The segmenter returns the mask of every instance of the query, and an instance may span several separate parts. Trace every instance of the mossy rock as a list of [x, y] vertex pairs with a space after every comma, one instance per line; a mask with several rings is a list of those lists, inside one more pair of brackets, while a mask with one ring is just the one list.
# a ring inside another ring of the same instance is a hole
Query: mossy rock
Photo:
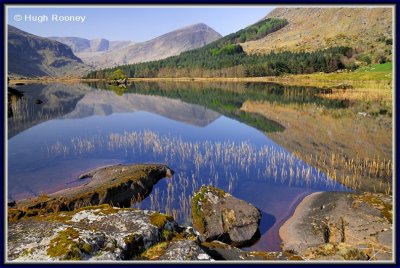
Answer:
[[164, 227], [167, 222], [170, 222], [175, 220], [172, 218], [174, 217], [163, 214], [156, 212], [150, 215], [150, 220], [151, 224], [155, 225], [156, 226], [160, 229]]
[[261, 218], [261, 214], [259, 210], [249, 203], [234, 197], [220, 189], [210, 186], [202, 186], [200, 190], [193, 195], [192, 202], [192, 220], [194, 228], [200, 233], [203, 241], [219, 240], [226, 243], [236, 246], [240, 246], [249, 245], [257, 240], [258, 228]]
[[65, 189], [55, 193], [46, 195], [42, 194], [37, 199], [28, 199], [19, 201], [15, 208], [26, 213], [11, 211], [9, 219], [12, 221], [18, 220], [24, 217], [39, 215], [63, 211], [70, 211], [89, 206], [105, 204], [109, 204], [119, 207], [130, 207], [132, 203], [141, 200], [151, 193], [153, 186], [161, 179], [165, 177], [171, 177], [174, 172], [165, 165], [161, 164], [133, 164], [129, 165], [118, 165], [99, 168], [82, 174], [79, 178], [93, 178], [86, 184], [76, 187]]
[[79, 237], [79, 231], [78, 231], [71, 227], [66, 228], [66, 229], [59, 232], [56, 237], [51, 240], [48, 248], [47, 253], [50, 257], [63, 259], [64, 260], [81, 260], [81, 255], [80, 244], [76, 241]]

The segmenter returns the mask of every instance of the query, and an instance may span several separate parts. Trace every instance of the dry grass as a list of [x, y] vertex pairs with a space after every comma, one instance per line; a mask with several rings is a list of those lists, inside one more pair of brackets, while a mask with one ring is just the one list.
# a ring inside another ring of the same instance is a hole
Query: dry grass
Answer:
[[386, 8], [298, 8], [277, 8], [270, 13], [267, 17], [272, 18], [284, 18], [288, 20], [289, 25], [261, 39], [242, 44], [244, 51], [251, 54], [268, 53], [271, 51], [281, 51], [285, 50], [300, 51], [307, 51], [326, 48], [327, 47], [341, 45], [355, 47], [361, 46], [367, 50], [377, 49], [378, 48], [382, 49], [386, 46], [384, 42], [377, 42], [377, 39], [382, 36], [391, 36], [392, 30], [392, 8]]
[[[385, 116], [371, 117], [354, 114], [351, 110], [329, 111], [313, 105], [280, 105], [262, 102], [247, 102], [242, 107], [243, 111], [257, 113], [282, 124], [286, 128], [284, 132], [267, 134], [269, 137], [310, 164], [320, 168], [333, 178], [354, 189], [391, 193], [391, 189], [393, 164], [392, 159], [392, 127], [391, 118]], [[358, 100], [364, 94], [352, 96]]]

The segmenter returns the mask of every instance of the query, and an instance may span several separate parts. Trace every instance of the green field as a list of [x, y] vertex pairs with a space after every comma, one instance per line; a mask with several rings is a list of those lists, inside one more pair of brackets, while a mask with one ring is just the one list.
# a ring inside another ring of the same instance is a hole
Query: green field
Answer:
[[374, 64], [369, 66], [363, 67], [360, 68], [355, 71], [355, 73], [360, 73], [377, 72], [392, 72], [392, 62], [386, 62], [388, 63], [378, 64]]

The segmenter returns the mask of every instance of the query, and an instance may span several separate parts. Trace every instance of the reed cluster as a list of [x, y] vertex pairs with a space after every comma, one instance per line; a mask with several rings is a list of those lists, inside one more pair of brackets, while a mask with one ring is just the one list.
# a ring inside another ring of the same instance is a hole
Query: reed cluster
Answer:
[[157, 211], [162, 211], [175, 217], [179, 221], [190, 219], [190, 200], [193, 193], [203, 185], [213, 185], [231, 193], [235, 191], [240, 183], [255, 180], [262, 183], [280, 185], [287, 187], [298, 187], [322, 190], [340, 190], [342, 186], [332, 180], [324, 173], [301, 161], [294, 155], [279, 147], [272, 145], [257, 146], [248, 141], [237, 142], [229, 141], [191, 141], [185, 140], [178, 136], [162, 135], [153, 131], [146, 130], [137, 132], [109, 133], [108, 135], [89, 137], [74, 137], [69, 141], [64, 143], [60, 142], [46, 148], [50, 155], [64, 157], [78, 155], [78, 157], [102, 154], [115, 155], [128, 161], [140, 163], [147, 162], [161, 162], [167, 164], [177, 172], [172, 180], [165, 180], [160, 187], [155, 187], [151, 195], [138, 206], [144, 206]]

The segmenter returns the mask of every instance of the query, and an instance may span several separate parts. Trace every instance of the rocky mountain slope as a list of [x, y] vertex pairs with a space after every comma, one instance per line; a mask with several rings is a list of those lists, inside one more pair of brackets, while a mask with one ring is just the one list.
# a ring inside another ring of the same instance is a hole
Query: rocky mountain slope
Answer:
[[37, 36], [23, 31], [15, 27], [8, 25], [8, 72], [13, 75], [20, 76], [60, 76], [81, 74], [88, 70], [87, 66], [72, 52], [71, 48], [59, 42], [46, 38]]
[[201, 47], [218, 39], [221, 38], [221, 35], [205, 24], [196, 24], [173, 31], [148, 41], [134, 44], [128, 46], [124, 46], [119, 43], [114, 43], [115, 49], [110, 49], [103, 51], [96, 50], [86, 51], [80, 51], [76, 53], [84, 62], [98, 69], [103, 68], [127, 64], [157, 60], [180, 54], [182, 52]]
[[288, 20], [289, 24], [281, 29], [261, 39], [241, 44], [245, 52], [252, 54], [265, 53], [288, 50], [295, 51], [300, 51], [304, 50], [309, 51], [340, 45], [349, 46], [367, 51], [372, 51], [375, 56], [379, 53], [391, 54], [392, 30], [393, 14], [391, 8], [372, 8], [276, 8], [264, 18], [279, 18]]
[[74, 37], [49, 37], [50, 39], [55, 40], [62, 43], [67, 45], [71, 48], [74, 53], [85, 52], [97, 52], [110, 51], [118, 49], [134, 44], [132, 41], [110, 41], [106, 39], [102, 38], [89, 40], [84, 38]]

